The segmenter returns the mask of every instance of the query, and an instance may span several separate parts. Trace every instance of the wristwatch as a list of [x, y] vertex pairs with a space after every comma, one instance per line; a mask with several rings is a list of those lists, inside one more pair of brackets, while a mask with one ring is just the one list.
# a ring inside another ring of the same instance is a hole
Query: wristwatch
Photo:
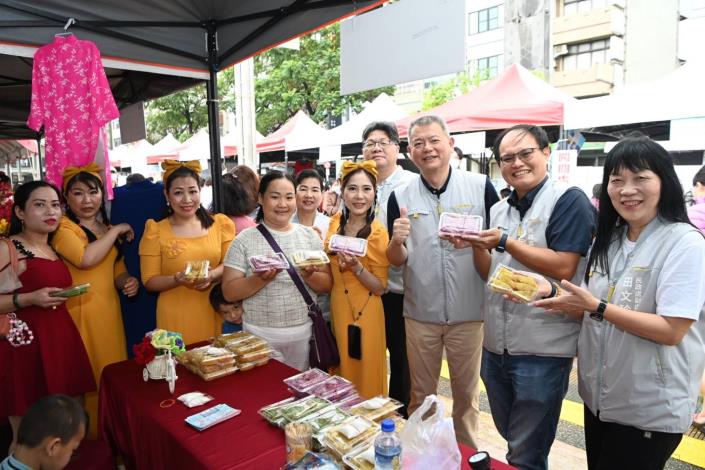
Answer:
[[505, 231], [501, 236], [501, 237], [497, 246], [495, 249], [498, 253], [504, 253], [506, 249], [506, 244], [508, 237], [508, 235]]
[[607, 305], [607, 301], [601, 300], [597, 307], [596, 311], [592, 312], [589, 313], [590, 318], [599, 322], [602, 322], [604, 318], [604, 313], [606, 309]]

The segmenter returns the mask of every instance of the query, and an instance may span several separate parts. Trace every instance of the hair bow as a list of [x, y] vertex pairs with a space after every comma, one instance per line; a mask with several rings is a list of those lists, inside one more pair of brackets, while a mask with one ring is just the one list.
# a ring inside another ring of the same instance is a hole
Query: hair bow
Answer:
[[185, 161], [183, 162], [171, 159], [167, 159], [161, 163], [161, 167], [164, 171], [162, 175], [162, 179], [165, 183], [173, 172], [180, 168], [185, 167], [194, 172], [199, 178], [201, 171], [201, 166], [199, 160]]
[[63, 179], [63, 191], [66, 192], [68, 183], [71, 179], [80, 173], [88, 173], [98, 178], [102, 183], [102, 179], [100, 175], [101, 169], [94, 161], [88, 164], [83, 166], [69, 166], [65, 168], [62, 175]]
[[341, 175], [343, 179], [350, 173], [359, 169], [363, 170], [368, 173], [372, 175], [377, 180], [378, 172], [375, 160], [368, 160], [358, 163], [348, 161], [344, 161], [342, 166]]

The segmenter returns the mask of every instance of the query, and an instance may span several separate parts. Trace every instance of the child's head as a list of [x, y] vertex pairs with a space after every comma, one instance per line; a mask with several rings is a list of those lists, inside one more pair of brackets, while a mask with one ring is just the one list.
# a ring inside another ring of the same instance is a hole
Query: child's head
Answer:
[[72, 455], [84, 437], [88, 426], [88, 417], [85, 411], [77, 401], [65, 395], [52, 395], [43, 398], [34, 403], [23, 417], [19, 426], [17, 442], [18, 448], [34, 454], [40, 463], [40, 468], [44, 470], [59, 470], [64, 468], [68, 463]]
[[240, 301], [234, 302], [230, 302], [225, 299], [222, 290], [221, 284], [216, 284], [211, 290], [209, 296], [210, 303], [215, 311], [222, 316], [225, 321], [232, 323], [240, 323], [242, 318], [242, 306]]

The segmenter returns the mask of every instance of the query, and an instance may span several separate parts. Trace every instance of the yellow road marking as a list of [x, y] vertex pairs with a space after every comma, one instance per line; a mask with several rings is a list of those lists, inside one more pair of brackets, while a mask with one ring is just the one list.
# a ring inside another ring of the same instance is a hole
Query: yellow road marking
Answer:
[[[705, 441], [693, 438], [688, 436], [684, 436], [680, 444], [674, 453], [673, 458], [698, 467], [705, 468]], [[568, 400], [564, 400], [562, 406], [560, 418], [562, 420], [581, 427], [584, 426], [583, 404]], [[449, 380], [450, 376], [447, 361], [443, 359], [441, 370], [441, 377]], [[482, 391], [486, 393], [484, 383], [480, 380], [480, 387]]]

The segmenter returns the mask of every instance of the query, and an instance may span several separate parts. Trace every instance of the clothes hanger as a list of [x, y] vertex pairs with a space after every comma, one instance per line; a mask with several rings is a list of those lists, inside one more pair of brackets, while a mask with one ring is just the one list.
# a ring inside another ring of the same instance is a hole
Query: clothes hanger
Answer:
[[55, 34], [55, 37], [59, 37], [72, 36], [73, 34], [74, 33], [68, 31], [69, 27], [77, 22], [76, 21], [72, 16], [71, 18], [69, 18], [64, 27], [64, 32]]

